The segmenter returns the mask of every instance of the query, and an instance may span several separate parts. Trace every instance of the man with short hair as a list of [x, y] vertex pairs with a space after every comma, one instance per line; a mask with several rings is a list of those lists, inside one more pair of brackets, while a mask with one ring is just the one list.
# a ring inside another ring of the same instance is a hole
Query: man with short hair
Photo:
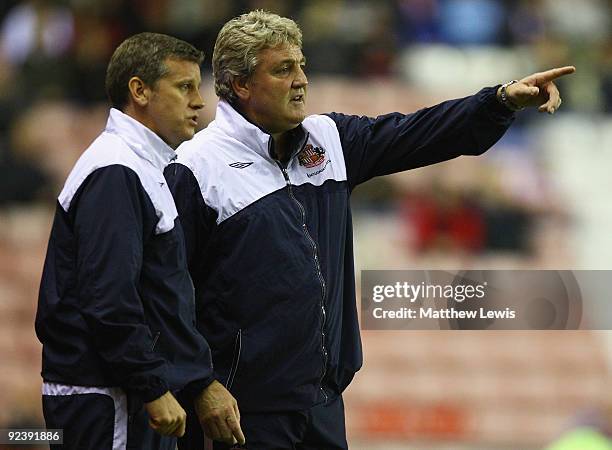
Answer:
[[215, 88], [220, 100], [214, 121], [178, 150], [178, 159], [165, 170], [185, 230], [189, 265], [196, 289], [198, 327], [211, 346], [216, 376], [235, 395], [242, 412], [241, 422], [249, 449], [347, 449], [342, 394], [363, 362], [355, 298], [350, 195], [355, 186], [374, 177], [435, 163], [466, 154], [481, 154], [493, 145], [513, 122], [514, 111], [525, 106], [539, 106], [540, 111], [553, 112], [560, 104], [559, 93], [552, 80], [575, 69], [568, 67], [544, 72], [501, 86], [485, 88], [473, 96], [447, 102], [407, 115], [395, 113], [372, 118], [334, 113], [305, 117], [307, 83], [301, 33], [295, 21], [262, 11], [252, 11], [227, 22], [218, 35], [213, 56]]
[[193, 285], [186, 264], [183, 233], [172, 196], [163, 176], [163, 168], [176, 157], [173, 149], [194, 135], [199, 110], [204, 106], [199, 91], [203, 54], [188, 43], [166, 35], [142, 32], [125, 40], [115, 51], [107, 68], [106, 87], [112, 106], [105, 129], [76, 162], [59, 196], [42, 277], [35, 331], [43, 345], [43, 408], [47, 429], [63, 429], [63, 449], [175, 449], [177, 437], [183, 435], [187, 415], [172, 393], [180, 392], [192, 399], [204, 427], [222, 427], [225, 434], [237, 437], [226, 442], [243, 442], [236, 401], [222, 385], [214, 380], [209, 345], [195, 327]]

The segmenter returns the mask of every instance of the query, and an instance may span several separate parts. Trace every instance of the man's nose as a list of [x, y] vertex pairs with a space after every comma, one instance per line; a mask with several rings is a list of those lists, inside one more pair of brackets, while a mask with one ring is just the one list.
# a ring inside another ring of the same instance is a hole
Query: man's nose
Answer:
[[300, 67], [298, 71], [298, 73], [293, 83], [294, 87], [304, 87], [308, 85], [308, 82], [307, 77], [305, 73], [301, 67]]
[[202, 109], [205, 105], [199, 89], [197, 89], [195, 95], [190, 106], [195, 109]]

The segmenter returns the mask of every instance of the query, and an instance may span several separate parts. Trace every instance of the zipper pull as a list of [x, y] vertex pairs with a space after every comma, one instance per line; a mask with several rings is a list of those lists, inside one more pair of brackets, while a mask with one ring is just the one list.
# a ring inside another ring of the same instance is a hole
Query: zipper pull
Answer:
[[276, 160], [275, 161], [276, 163], [281, 170], [282, 173], [288, 185], [290, 185], [290, 180], [286, 169], [280, 161]]
[[161, 333], [162, 332], [156, 332], [152, 343], [150, 351], [152, 351], [154, 350]]

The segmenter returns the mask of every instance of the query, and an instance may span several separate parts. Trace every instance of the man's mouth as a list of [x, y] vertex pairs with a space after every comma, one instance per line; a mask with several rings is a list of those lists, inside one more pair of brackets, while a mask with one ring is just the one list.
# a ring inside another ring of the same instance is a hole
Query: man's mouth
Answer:
[[304, 101], [304, 94], [298, 94], [291, 98], [291, 101], [294, 102], [299, 102], [303, 103]]
[[197, 121], [198, 117], [196, 116], [191, 116], [190, 118], [189, 116], [189, 121], [194, 127], [197, 126], [198, 122]]

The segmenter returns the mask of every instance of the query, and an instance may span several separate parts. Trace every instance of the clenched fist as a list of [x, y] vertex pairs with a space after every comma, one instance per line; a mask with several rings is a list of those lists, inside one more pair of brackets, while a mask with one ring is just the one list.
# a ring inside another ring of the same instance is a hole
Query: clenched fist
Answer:
[[150, 418], [149, 423], [152, 429], [162, 435], [179, 437], [184, 436], [186, 424], [186, 413], [174, 397], [169, 391], [154, 401], [143, 404]]

